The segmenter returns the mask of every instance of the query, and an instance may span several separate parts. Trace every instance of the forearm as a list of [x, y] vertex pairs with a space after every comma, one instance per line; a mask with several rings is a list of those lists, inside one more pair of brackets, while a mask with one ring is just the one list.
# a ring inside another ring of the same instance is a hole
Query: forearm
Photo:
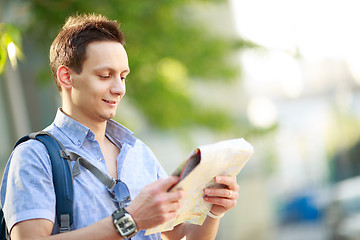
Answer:
[[210, 217], [207, 217], [202, 225], [188, 224], [187, 223], [185, 227], [186, 229], [186, 239], [189, 240], [214, 240], [217, 234], [220, 221], [219, 219], [215, 219]]
[[120, 235], [115, 229], [115, 227], [113, 223], [112, 217], [110, 216], [96, 223], [91, 225], [84, 228], [79, 229], [79, 230], [56, 235], [50, 240], [58, 240], [63, 239], [72, 240], [72, 239], [76, 240], [81, 239], [102, 240], [119, 240], [123, 239]]
[[11, 240], [58, 240], [62, 239], [73, 240], [83, 239], [96, 240], [119, 240], [123, 239], [115, 229], [112, 221], [112, 217], [110, 216], [93, 224], [83, 228], [76, 230], [60, 234], [53, 235], [49, 236], [49, 229], [52, 229], [46, 226], [48, 221], [46, 220], [33, 220], [21, 222], [15, 225], [11, 232]]
[[167, 232], [163, 232], [162, 235], [162, 239], [167, 240], [179, 240], [186, 236], [186, 240], [211, 240], [215, 239], [218, 230], [219, 224], [219, 219], [215, 219], [208, 217], [207, 217], [203, 223], [202, 225], [191, 224], [189, 223], [185, 223], [178, 225], [172, 230]]

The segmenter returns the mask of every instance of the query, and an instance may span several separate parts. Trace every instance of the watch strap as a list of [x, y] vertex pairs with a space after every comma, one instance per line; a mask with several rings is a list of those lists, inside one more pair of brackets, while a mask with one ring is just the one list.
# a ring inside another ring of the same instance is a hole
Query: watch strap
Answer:
[[[131, 216], [126, 210], [125, 208], [119, 208], [112, 214], [113, 222], [116, 230], [122, 237], [126, 239], [130, 239], [131, 237], [135, 236], [138, 231], [137, 227], [135, 222]], [[121, 226], [123, 226], [127, 228], [129, 225], [129, 224], [133, 226], [134, 230], [128, 233], [127, 234], [128, 229], [124, 229], [124, 231], [122, 231]], [[122, 219], [124, 222], [121, 223]]]
[[112, 215], [114, 221], [119, 219], [123, 217], [127, 212], [124, 208], [120, 208], [116, 210]]

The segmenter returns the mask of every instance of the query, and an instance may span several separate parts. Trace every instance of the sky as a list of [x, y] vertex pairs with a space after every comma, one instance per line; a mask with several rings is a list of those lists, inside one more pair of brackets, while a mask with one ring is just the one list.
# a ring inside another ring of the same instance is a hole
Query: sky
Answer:
[[[354, 0], [256, 0], [249, 1], [242, 0], [230, 0], [232, 8], [237, 32], [241, 36], [265, 47], [267, 51], [265, 55], [250, 53], [243, 54], [242, 61], [246, 74], [244, 84], [246, 91], [251, 97], [248, 110], [248, 117], [256, 126], [267, 127], [276, 122], [277, 118], [276, 108], [269, 103], [269, 98], [285, 98], [296, 99], [311, 88], [315, 92], [326, 88], [335, 82], [330, 82], [332, 76], [344, 74], [341, 64], [345, 65], [346, 70], [350, 72], [355, 81], [360, 85], [360, 32], [357, 27], [360, 22], [360, 16], [357, 12], [358, 1]], [[334, 61], [335, 67], [323, 66], [324, 61]], [[295, 58], [298, 53], [301, 57], [301, 61]], [[339, 76], [338, 82], [342, 80], [343, 76]]]
[[360, 21], [360, 16], [357, 11], [359, 4], [357, 0], [254, 0], [250, 1], [240, 0], [231, 0], [233, 8], [238, 32], [243, 36], [268, 47], [278, 49], [293, 50], [297, 47], [308, 60], [314, 61], [325, 56], [334, 57], [348, 57], [353, 55], [359, 53], [360, 32], [358, 30], [358, 25]]
[[[243, 80], [244, 91], [248, 96], [247, 116], [250, 122], [257, 127], [267, 128], [273, 124], [278, 123], [277, 135], [273, 139], [277, 148], [279, 172], [278, 178], [285, 188], [294, 189], [294, 182], [298, 182], [299, 186], [326, 179], [327, 175], [327, 145], [330, 134], [335, 134], [334, 127], [334, 102], [338, 101], [343, 103], [340, 109], [359, 109], [360, 97], [360, 35], [359, 27], [360, 17], [358, 13], [359, 1], [354, 0], [230, 0], [233, 12], [237, 32], [242, 37], [252, 41], [266, 48], [266, 53], [242, 53], [241, 63], [245, 72]], [[258, 146], [257, 152], [263, 152]], [[296, 59], [295, 55], [302, 56]]]

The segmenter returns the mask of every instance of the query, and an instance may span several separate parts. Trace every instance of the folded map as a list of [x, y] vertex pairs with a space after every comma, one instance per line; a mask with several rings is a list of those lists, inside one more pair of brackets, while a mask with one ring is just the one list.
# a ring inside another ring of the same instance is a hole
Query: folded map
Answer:
[[214, 177], [220, 175], [235, 176], [239, 173], [253, 153], [254, 151], [250, 143], [249, 143], [242, 138], [238, 138], [219, 142], [198, 147], [190, 157], [176, 169], [173, 175], [180, 176], [179, 182], [168, 191], [174, 191], [178, 189], [183, 189], [187, 197], [180, 201], [182, 206], [177, 217], [163, 224], [146, 231], [145, 235], [171, 230], [177, 225], [184, 222], [189, 222], [195, 224], [202, 225], [212, 205], [203, 200], [204, 195], [203, 190], [204, 188], [215, 185]]

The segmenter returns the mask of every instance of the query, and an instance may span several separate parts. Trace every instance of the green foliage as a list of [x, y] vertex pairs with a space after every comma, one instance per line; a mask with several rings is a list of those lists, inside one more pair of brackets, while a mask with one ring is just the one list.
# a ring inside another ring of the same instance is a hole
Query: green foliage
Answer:
[[4, 23], [0, 23], [0, 74], [3, 73], [5, 65], [7, 60], [8, 52], [8, 45], [13, 42], [15, 49], [15, 57], [19, 58], [23, 57], [21, 49], [22, 43], [21, 35], [19, 29], [14, 26], [10, 24]]
[[[239, 66], [231, 63], [229, 56], [237, 49], [243, 49], [257, 47], [250, 42], [239, 39], [230, 39], [218, 34], [208, 31], [210, 26], [204, 27], [202, 23], [192, 21], [186, 8], [191, 4], [216, 4], [226, 2], [219, 0], [166, 0], [162, 1], [154, 0], [134, 0], [130, 1], [120, 0], [84, 0], [32, 0], [30, 6], [31, 16], [26, 33], [27, 36], [39, 43], [38, 48], [48, 48], [67, 16], [77, 13], [86, 13], [93, 12], [103, 14], [111, 19], [116, 19], [120, 22], [126, 37], [126, 48], [129, 57], [131, 72], [128, 78], [127, 87], [127, 95], [153, 126], [161, 128], [177, 128], [182, 129], [192, 126], [202, 125], [220, 131], [230, 131], [238, 127], [236, 122], [227, 111], [209, 106], [199, 106], [194, 103], [190, 89], [191, 81], [221, 81], [225, 84], [240, 75]], [[215, 93], [209, 93], [209, 97]]]

